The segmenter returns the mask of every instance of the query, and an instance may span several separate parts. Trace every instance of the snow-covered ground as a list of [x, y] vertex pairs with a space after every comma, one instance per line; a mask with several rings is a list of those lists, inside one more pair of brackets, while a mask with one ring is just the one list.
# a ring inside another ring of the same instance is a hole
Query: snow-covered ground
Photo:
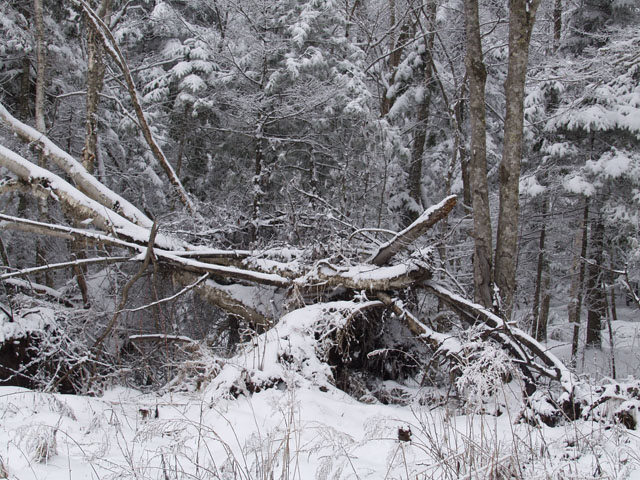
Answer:
[[[211, 398], [209, 392], [155, 396], [118, 388], [106, 392], [102, 398], [45, 394], [12, 387], [0, 388], [0, 455], [9, 479], [112, 479], [317, 478], [542, 478], [640, 478], [640, 441], [635, 433], [619, 427], [579, 421], [552, 428], [515, 423], [517, 411], [506, 411], [499, 416], [461, 413], [451, 408], [414, 405], [406, 407], [359, 403], [337, 390], [325, 392], [312, 388], [289, 388], [285, 385], [234, 399]], [[409, 442], [399, 440], [399, 429], [411, 430]]]
[[[616, 423], [587, 420], [561, 422], [557, 427], [521, 422], [521, 386], [517, 378], [488, 395], [471, 394], [468, 401], [416, 387], [402, 387], [412, 400], [406, 405], [383, 405], [370, 396], [364, 404], [332, 386], [332, 371], [322, 359], [323, 343], [331, 332], [343, 328], [355, 306], [366, 307], [366, 303], [337, 302], [303, 308], [283, 317], [277, 326], [260, 336], [229, 360], [213, 359], [204, 379], [182, 378], [182, 390], [154, 394], [118, 387], [107, 390], [101, 398], [42, 393], [15, 387], [0, 387], [0, 477], [18, 480], [107, 479], [473, 479], [495, 478], [540, 479], [640, 478], [640, 435]], [[619, 369], [636, 358], [637, 323], [627, 315], [613, 325]], [[568, 352], [564, 330], [555, 328], [549, 346], [563, 356]], [[606, 360], [610, 350], [606, 344], [601, 356]], [[477, 380], [491, 385], [491, 377]], [[463, 388], [473, 390], [473, 380]], [[472, 373], [478, 377], [489, 369]]]

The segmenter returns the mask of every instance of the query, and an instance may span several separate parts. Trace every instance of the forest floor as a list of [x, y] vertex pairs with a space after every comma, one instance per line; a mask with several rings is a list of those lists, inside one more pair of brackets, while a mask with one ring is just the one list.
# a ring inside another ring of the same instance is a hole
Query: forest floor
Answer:
[[[519, 382], [514, 380], [482, 404], [467, 402], [441, 391], [440, 397], [419, 387], [402, 387], [413, 399], [403, 406], [359, 402], [324, 381], [308, 351], [301, 353], [304, 368], [292, 360], [276, 369], [266, 369], [264, 378], [279, 378], [270, 388], [255, 388], [261, 375], [247, 374], [251, 351], [219, 370], [215, 379], [198, 390], [152, 394], [118, 387], [107, 390], [101, 398], [41, 393], [15, 387], [0, 387], [0, 478], [23, 480], [102, 479], [365, 479], [477, 479], [488, 478], [551, 479], [640, 478], [640, 434], [617, 424], [582, 420], [562, 422], [556, 427], [519, 421], [522, 408]], [[633, 322], [634, 311], [628, 310], [613, 324], [617, 366], [624, 375], [635, 373], [640, 323]], [[289, 352], [296, 352], [296, 333], [291, 325], [306, 321], [300, 315], [280, 323], [277, 343], [267, 340], [257, 349], [268, 362], [273, 347], [286, 338]], [[564, 356], [568, 351], [564, 326], [552, 324], [549, 346]], [[592, 360], [604, 377], [610, 356], [608, 344], [599, 358], [591, 352], [584, 354], [586, 368]], [[254, 391], [227, 388], [243, 376]]]

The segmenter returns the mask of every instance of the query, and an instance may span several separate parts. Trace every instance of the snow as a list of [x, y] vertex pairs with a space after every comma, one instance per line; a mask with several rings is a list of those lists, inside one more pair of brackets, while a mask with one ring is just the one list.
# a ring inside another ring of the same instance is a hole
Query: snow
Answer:
[[546, 191], [546, 187], [542, 186], [538, 181], [536, 177], [532, 175], [533, 176], [525, 176], [521, 177], [519, 186], [520, 194], [531, 197], [534, 197]]
[[[595, 174], [602, 174], [610, 178], [617, 178], [629, 173], [633, 160], [631, 155], [623, 151], [615, 150], [604, 153], [597, 161], [587, 161], [586, 168]], [[637, 154], [636, 157], [635, 155], [637, 164]]]
[[26, 309], [19, 312], [13, 312], [13, 317], [9, 318], [3, 310], [0, 310], [0, 344], [6, 341], [10, 341], [22, 338], [33, 332], [41, 331], [46, 327], [55, 323], [55, 312], [50, 308], [40, 306], [38, 307]]
[[194, 74], [190, 74], [183, 79], [180, 84], [180, 88], [189, 90], [193, 93], [201, 92], [206, 89], [206, 85], [204, 81], [199, 76]]
[[593, 196], [596, 190], [593, 184], [585, 179], [584, 177], [578, 174], [575, 174], [565, 179], [563, 183], [563, 187], [570, 193], [580, 194], [584, 195], [588, 197]]
[[[636, 478], [640, 473], [637, 456], [638, 438], [621, 428], [605, 429], [591, 422], [579, 422], [554, 428], [516, 423], [517, 409], [496, 417], [488, 414], [466, 413], [449, 406], [435, 408], [416, 404], [409, 407], [359, 403], [337, 390], [325, 392], [310, 387], [296, 388], [286, 381], [281, 389], [273, 388], [238, 398], [213, 397], [211, 391], [147, 396], [136, 391], [118, 388], [107, 391], [102, 398], [44, 394], [14, 387], [0, 387], [0, 455], [11, 480], [37, 480], [209, 478], [233, 479], [274, 478], [310, 479], [403, 478], [485, 478], [487, 472], [497, 468], [511, 469], [514, 478], [589, 478], [597, 468], [605, 478]], [[35, 458], [39, 446], [52, 445], [50, 458], [39, 463]], [[398, 441], [398, 429], [411, 431], [411, 442]]]
[[[118, 387], [109, 389], [99, 398], [36, 392], [16, 387], [0, 387], [0, 460], [10, 480], [153, 479], [243, 479], [266, 478], [301, 479], [486, 478], [489, 472], [500, 471], [504, 478], [536, 479], [547, 478], [592, 478], [594, 471], [602, 472], [600, 478], [638, 478], [640, 474], [640, 438], [632, 431], [606, 422], [615, 412], [628, 411], [637, 417], [637, 404], [623, 399], [588, 418], [551, 427], [537, 423], [534, 416], [521, 423], [520, 385], [517, 379], [507, 385], [496, 381], [496, 370], [505, 367], [501, 350], [485, 352], [486, 363], [463, 372], [464, 389], [476, 389], [475, 401], [459, 402], [453, 397], [443, 397], [438, 404], [425, 389], [404, 387], [413, 399], [408, 406], [384, 405], [371, 398], [366, 403], [358, 402], [333, 386], [333, 370], [323, 361], [325, 334], [343, 327], [355, 310], [374, 304], [363, 298], [358, 301], [339, 301], [302, 308], [284, 316], [274, 328], [248, 342], [233, 358], [212, 360], [208, 375], [198, 390], [149, 393]], [[538, 413], [552, 408], [541, 391], [529, 400]], [[410, 441], [399, 440], [399, 429], [410, 436]], [[615, 386], [610, 385], [601, 394], [616, 393]], [[37, 315], [29, 315], [38, 329]], [[596, 414], [606, 423], [594, 422]]]

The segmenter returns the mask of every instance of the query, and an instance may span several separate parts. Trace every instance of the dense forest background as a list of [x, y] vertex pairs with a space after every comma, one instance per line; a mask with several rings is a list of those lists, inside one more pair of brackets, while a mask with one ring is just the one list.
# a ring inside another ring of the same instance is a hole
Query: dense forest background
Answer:
[[640, 469], [640, 358], [636, 349], [640, 335], [640, 5], [632, 0], [2, 0], [0, 10], [0, 479], [257, 479], [360, 478], [505, 479], [634, 478]]
[[[621, 303], [637, 309], [640, 156], [640, 64], [639, 7], [631, 0], [480, 1], [320, 0], [31, 1], [9, 0], [0, 5], [0, 100], [4, 109], [0, 138], [3, 149], [2, 211], [3, 311], [12, 322], [36, 305], [47, 304], [63, 332], [38, 340], [39, 352], [48, 344], [55, 361], [49, 368], [23, 366], [6, 366], [5, 376], [43, 387], [86, 391], [86, 375], [118, 371], [127, 356], [150, 358], [159, 351], [152, 335], [205, 341], [218, 352], [229, 352], [290, 310], [309, 301], [309, 293], [274, 284], [258, 293], [247, 279], [217, 277], [204, 282], [217, 287], [217, 295], [195, 294], [197, 277], [145, 258], [144, 266], [117, 263], [118, 247], [50, 234], [25, 223], [26, 219], [79, 229], [97, 228], [49, 183], [33, 184], [34, 170], [25, 176], [7, 163], [16, 154], [83, 189], [72, 171], [50, 163], [51, 148], [18, 132], [17, 123], [30, 125], [83, 165], [88, 175], [154, 220], [156, 231], [199, 248], [252, 252], [244, 267], [273, 272], [264, 265], [277, 260], [300, 274], [325, 262], [353, 266], [443, 198], [457, 195], [457, 206], [419, 245], [429, 245], [430, 275], [458, 295], [476, 301], [543, 342], [550, 333], [574, 345], [568, 363], [575, 363], [585, 348], [600, 348]], [[456, 328], [442, 301], [404, 284], [396, 295], [438, 332]], [[150, 369], [136, 373], [138, 384], [163, 385], [173, 374]], [[242, 310], [224, 303], [219, 295], [244, 288]], [[319, 285], [313, 301], [341, 298], [344, 292]], [[24, 269], [86, 259], [63, 268]], [[181, 350], [164, 343], [165, 355]], [[117, 199], [109, 208], [126, 211]], [[385, 313], [374, 324], [383, 331]]]

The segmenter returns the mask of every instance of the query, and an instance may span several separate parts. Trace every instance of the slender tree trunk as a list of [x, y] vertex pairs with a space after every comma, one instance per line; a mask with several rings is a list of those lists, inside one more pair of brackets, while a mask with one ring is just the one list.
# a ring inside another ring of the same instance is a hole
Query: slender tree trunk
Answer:
[[471, 146], [468, 173], [473, 212], [474, 232], [474, 253], [473, 257], [474, 277], [474, 295], [476, 301], [486, 307], [492, 307], [492, 235], [488, 193], [486, 150], [486, 131], [485, 98], [486, 70], [483, 60], [479, 18], [478, 0], [465, 0], [465, 13], [467, 42], [465, 62], [469, 86], [469, 106], [471, 129]]
[[[44, 102], [45, 94], [46, 56], [45, 31], [43, 13], [43, 5], [42, 0], [34, 0], [34, 18], [36, 33], [36, 59], [37, 63], [36, 82], [35, 113], [35, 121], [36, 129], [41, 133], [46, 133], [45, 112]], [[47, 263], [45, 247], [41, 244], [40, 240], [36, 240], [36, 257], [35, 259], [36, 265], [46, 265]], [[41, 220], [47, 221], [48, 215], [47, 198], [38, 198], [38, 213]], [[51, 273], [47, 271], [39, 281], [50, 286], [52, 285]], [[45, 157], [43, 152], [39, 152], [39, 166], [45, 168]]]
[[572, 362], [575, 366], [579, 343], [579, 333], [580, 329], [584, 279], [585, 273], [585, 264], [583, 259], [586, 258], [588, 244], [587, 231], [589, 212], [589, 201], [586, 197], [584, 201], [583, 217], [579, 226], [574, 243], [574, 248], [575, 254], [572, 267], [572, 279], [570, 291], [570, 302], [568, 308], [568, 317], [569, 323], [573, 325], [572, 350]]
[[562, 29], [562, 13], [563, 9], [562, 0], [555, 0], [554, 3], [553, 15], [554, 37], [554, 50], [557, 50], [559, 48], [560, 44]]
[[46, 56], [44, 38], [44, 30], [43, 7], [42, 0], [34, 0], [34, 9], [36, 33], [36, 53], [37, 63], [36, 84], [35, 117], [36, 127], [39, 132], [45, 133], [46, 129], [45, 121], [44, 108], [45, 84]]
[[[253, 197], [251, 217], [251, 223], [249, 227], [249, 242], [254, 243], [257, 239], [258, 233], [258, 222], [262, 212], [262, 201], [264, 197], [264, 192], [263, 188], [266, 182], [265, 173], [263, 142], [260, 135], [256, 140], [254, 175], [252, 182], [253, 184]], [[260, 126], [260, 131], [262, 134], [262, 126]]]
[[20, 77], [20, 98], [19, 102], [20, 106], [20, 119], [23, 121], [27, 121], [30, 117], [30, 78], [31, 62], [29, 58], [25, 56], [22, 65], [22, 73]]
[[510, 0], [508, 73], [505, 84], [506, 110], [504, 129], [504, 141], [502, 161], [499, 168], [500, 190], [500, 202], [497, 235], [494, 277], [496, 285], [499, 290], [501, 312], [508, 319], [511, 315], [516, 285], [516, 272], [518, 247], [519, 199], [519, 190], [520, 168], [523, 146], [524, 101], [529, 45], [536, 12], [540, 0]]
[[542, 282], [541, 295], [540, 310], [538, 320], [537, 341], [547, 341], [548, 322], [551, 297], [550, 292], [550, 284], [551, 280], [549, 271], [546, 269], [543, 274]]
[[610, 299], [612, 320], [617, 321], [616, 297], [615, 290], [614, 264], [615, 264], [614, 259], [615, 250], [612, 247], [610, 254], [610, 264], [609, 262], [610, 273], [609, 277], [611, 288]]
[[[89, 173], [94, 174], [98, 154], [97, 149], [98, 140], [97, 117], [100, 97], [99, 96], [103, 86], [105, 70], [104, 57], [104, 47], [98, 32], [89, 22], [87, 36], [88, 57], [87, 68], [86, 122], [85, 125], [85, 143], [82, 152], [82, 163]], [[107, 24], [109, 23], [110, 9], [110, 0], [103, 0], [97, 13]]]
[[[423, 68], [423, 93], [418, 108], [417, 121], [413, 141], [410, 170], [409, 173], [409, 195], [420, 208], [421, 211], [424, 208], [421, 191], [424, 149], [426, 140], [430, 113], [430, 108], [433, 77], [433, 66], [432, 53], [435, 34], [435, 17], [437, 4], [435, 0], [430, 0], [427, 6], [426, 11], [427, 18], [426, 23], [428, 32], [425, 38], [425, 51], [422, 56]], [[421, 212], [415, 212], [412, 208], [409, 212], [409, 220], [413, 222]]]
[[586, 343], [587, 347], [601, 348], [601, 336], [602, 320], [606, 313], [606, 298], [603, 289], [603, 280], [602, 262], [604, 243], [604, 224], [601, 213], [592, 220], [590, 262], [588, 267], [587, 290], [587, 301], [588, 309], [587, 320]]
[[548, 293], [543, 284], [548, 280], [548, 276], [546, 272], [547, 264], [545, 253], [546, 225], [546, 216], [548, 212], [548, 200], [545, 196], [543, 200], [542, 217], [541, 227], [539, 241], [539, 248], [537, 262], [536, 282], [533, 303], [533, 320], [534, 324], [533, 333], [537, 341], [542, 341], [546, 340], [547, 334], [547, 328], [546, 321], [544, 321], [540, 306], [544, 302], [545, 294], [548, 298]]

